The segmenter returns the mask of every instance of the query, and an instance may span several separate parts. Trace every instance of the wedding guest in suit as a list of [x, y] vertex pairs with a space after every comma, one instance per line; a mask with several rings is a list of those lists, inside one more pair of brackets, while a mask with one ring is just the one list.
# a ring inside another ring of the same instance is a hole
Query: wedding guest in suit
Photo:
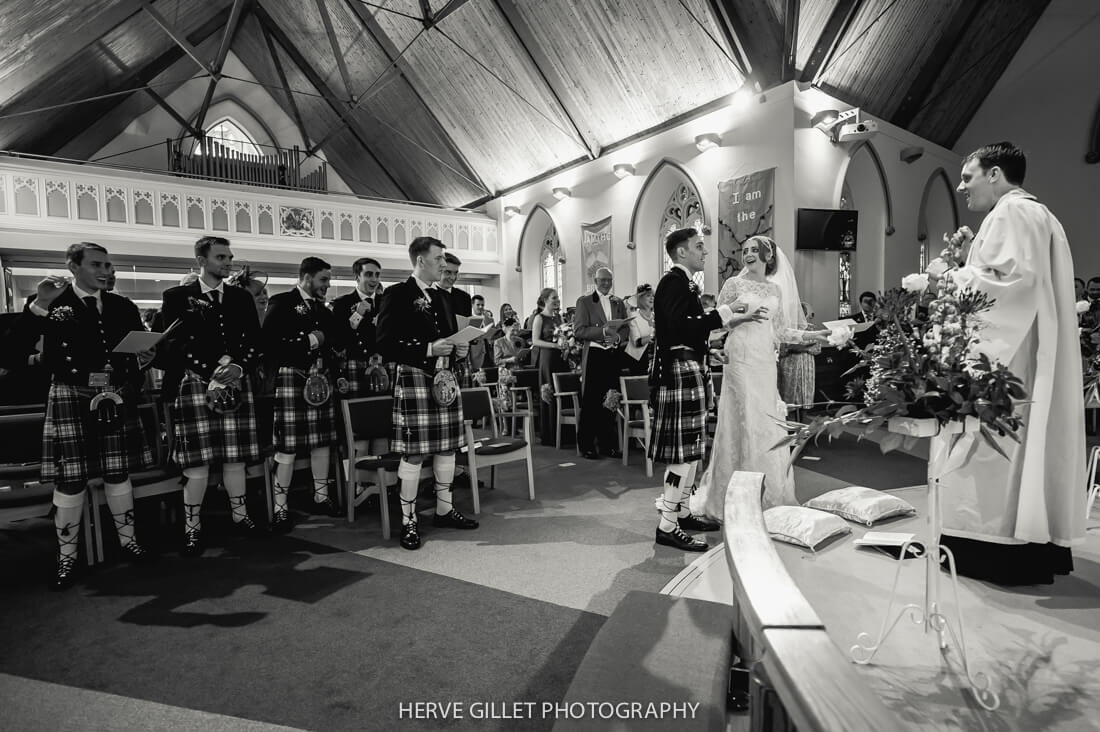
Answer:
[[337, 441], [335, 407], [332, 391], [332, 375], [335, 371], [340, 332], [334, 314], [325, 306], [324, 297], [331, 282], [331, 264], [312, 256], [301, 260], [299, 278], [296, 288], [272, 297], [262, 328], [267, 366], [275, 372], [274, 434], [276, 471], [273, 491], [275, 507], [271, 530], [286, 533], [292, 526], [286, 499], [293, 477], [296, 454], [309, 452], [313, 484], [313, 501], [331, 516], [340, 515], [330, 493], [329, 467], [331, 446]]
[[52, 375], [42, 437], [42, 482], [54, 484], [55, 528], [58, 544], [57, 565], [51, 588], [63, 591], [75, 582], [80, 528], [88, 480], [102, 476], [106, 499], [124, 556], [134, 561], [148, 561], [151, 556], [135, 538], [131, 469], [151, 463], [151, 454], [134, 455], [130, 446], [141, 442], [136, 413], [144, 369], [154, 358], [152, 349], [135, 355], [113, 351], [130, 331], [144, 331], [138, 307], [128, 299], [106, 291], [110, 266], [107, 250], [96, 243], [82, 242], [67, 247], [66, 260], [73, 281], [51, 275], [37, 284], [37, 297], [16, 325], [20, 340], [37, 334], [43, 338], [42, 362]]
[[[859, 297], [860, 311], [851, 318], [858, 323], [876, 322], [877, 298], [874, 292], [866, 291], [861, 293]], [[864, 348], [876, 340], [878, 332], [878, 325], [872, 325], [868, 330], [856, 334], [853, 338], [853, 343], [860, 348]]]
[[246, 463], [261, 461], [262, 455], [258, 439], [253, 388], [248, 375], [262, 355], [260, 324], [252, 296], [242, 288], [225, 285], [234, 258], [227, 239], [212, 236], [199, 239], [194, 249], [201, 276], [191, 285], [174, 287], [163, 293], [162, 313], [169, 324], [180, 322], [169, 335], [157, 358], [167, 372], [181, 375], [172, 407], [176, 431], [172, 457], [184, 474], [183, 501], [185, 515], [184, 556], [200, 556], [204, 550], [200, 513], [212, 466], [220, 467], [236, 530], [243, 535], [256, 536], [259, 529], [249, 516], [246, 505]]
[[582, 400], [578, 440], [584, 457], [588, 459], [599, 459], [600, 453], [596, 447], [609, 457], [621, 457], [613, 413], [602, 406], [608, 390], [618, 390], [618, 379], [622, 370], [621, 347], [630, 335], [627, 322], [609, 328], [609, 321], [624, 321], [628, 315], [625, 305], [621, 299], [611, 294], [613, 275], [610, 269], [601, 266], [594, 275], [595, 289], [577, 300], [574, 332], [578, 340], [584, 343], [581, 368], [582, 378]]
[[457, 345], [447, 339], [457, 331], [454, 319], [444, 309], [445, 291], [431, 286], [440, 280], [444, 264], [444, 245], [434, 237], [418, 237], [409, 245], [409, 256], [413, 269], [409, 279], [386, 289], [378, 316], [378, 343], [386, 357], [398, 363], [393, 403], [394, 432], [391, 450], [403, 456], [398, 469], [403, 524], [400, 545], [407, 550], [418, 550], [421, 545], [416, 506], [421, 466], [425, 458], [431, 457], [435, 483], [436, 510], [433, 519], [433, 526], [469, 530], [478, 528], [478, 522], [465, 517], [453, 505], [452, 487], [455, 470], [455, 452], [465, 445], [462, 407], [457, 381], [451, 372], [452, 360], [465, 358], [468, 348], [465, 344]]
[[[491, 359], [492, 343], [488, 331], [486, 337], [476, 339], [469, 344], [469, 361], [471, 369], [476, 370], [492, 365]], [[471, 298], [472, 308], [471, 317], [482, 319], [481, 328], [489, 328], [494, 324], [492, 313], [485, 308], [485, 298], [481, 295], [475, 295]]]

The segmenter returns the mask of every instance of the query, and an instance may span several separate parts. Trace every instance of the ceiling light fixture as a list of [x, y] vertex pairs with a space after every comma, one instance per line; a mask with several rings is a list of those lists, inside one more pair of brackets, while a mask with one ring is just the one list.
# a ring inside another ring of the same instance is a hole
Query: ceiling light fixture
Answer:
[[505, 216], [509, 218], [513, 216], [519, 215], [521, 212], [521, 207], [510, 205], [503, 208]]
[[616, 177], [622, 179], [631, 176], [635, 174], [635, 169], [634, 165], [623, 163], [613, 165], [613, 171]]
[[571, 197], [572, 193], [570, 189], [566, 187], [556, 187], [551, 190], [553, 194], [556, 199], [561, 200]]
[[812, 126], [828, 136], [831, 136], [832, 127], [835, 125], [839, 118], [839, 114], [838, 110], [832, 109], [826, 109], [818, 112], [812, 116], [810, 121]]
[[705, 133], [695, 137], [695, 144], [698, 150], [701, 152], [720, 146], [722, 138], [718, 133]]

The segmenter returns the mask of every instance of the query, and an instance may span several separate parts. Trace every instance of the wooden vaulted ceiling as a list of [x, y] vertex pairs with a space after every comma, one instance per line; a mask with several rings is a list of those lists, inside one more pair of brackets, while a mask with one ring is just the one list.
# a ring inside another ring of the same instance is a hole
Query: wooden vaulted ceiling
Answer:
[[[671, 123], [736, 91], [747, 81], [763, 90], [790, 80], [809, 82], [862, 109], [949, 148], [955, 142], [1050, 0], [75, 0], [63, 3], [5, 0], [0, 5], [0, 149], [86, 160], [145, 112], [160, 104], [186, 129], [206, 113], [227, 51], [232, 51], [351, 188], [364, 195], [456, 206], [477, 204], [540, 175], [601, 154], [626, 139]], [[185, 82], [197, 77], [209, 84], [202, 110], [175, 110], [165, 99]]]

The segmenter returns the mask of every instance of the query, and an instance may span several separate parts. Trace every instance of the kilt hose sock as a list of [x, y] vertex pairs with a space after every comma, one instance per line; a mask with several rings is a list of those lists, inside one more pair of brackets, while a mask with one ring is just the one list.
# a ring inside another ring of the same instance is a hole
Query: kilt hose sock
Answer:
[[[312, 477], [313, 499], [315, 503], [324, 503], [328, 498], [330, 450], [330, 446], [314, 447], [310, 452], [310, 461]], [[287, 494], [293, 479], [295, 455], [286, 453], [276, 453], [275, 458], [276, 465], [275, 480], [273, 490], [275, 510], [287, 510]]]
[[420, 464], [408, 462], [405, 457], [399, 462], [398, 475], [400, 482], [400, 497], [403, 526], [412, 523], [416, 523], [416, 500], [418, 492], [420, 468]]
[[433, 472], [435, 481], [436, 515], [448, 515], [453, 509], [453, 502], [452, 487], [455, 471], [456, 459], [454, 454], [448, 455], [434, 455], [433, 460]]
[[134, 511], [133, 490], [131, 482], [128, 478], [120, 483], [104, 483], [104, 489], [105, 497], [115, 525], [120, 545], [125, 547], [135, 541], [134, 530]]
[[183, 503], [185, 511], [185, 535], [201, 531], [201, 519], [200, 514], [209, 478], [209, 469], [205, 466], [186, 468], [182, 473], [186, 479], [183, 489]]
[[693, 471], [691, 465], [686, 463], [668, 464], [664, 477], [662, 494], [657, 501], [657, 508], [660, 514], [659, 530], [668, 532], [678, 527], [677, 519], [680, 512], [684, 486]]
[[287, 510], [287, 495], [293, 478], [295, 455], [277, 452], [275, 456], [276, 468], [273, 488], [274, 508], [276, 512]]
[[694, 489], [697, 476], [697, 469], [699, 465], [699, 461], [694, 461], [687, 463], [688, 471], [681, 483], [681, 489], [679, 517], [686, 517], [691, 515], [689, 507], [689, 499]]
[[246, 503], [246, 484], [245, 463], [227, 463], [222, 466], [222, 480], [228, 496], [232, 519], [236, 524], [248, 518]]
[[83, 489], [76, 495], [59, 492], [56, 488], [53, 495], [53, 503], [56, 508], [54, 519], [56, 535], [58, 542], [58, 563], [71, 563], [74, 567], [79, 545], [79, 533], [85, 500], [85, 495]]
[[315, 503], [324, 503], [328, 498], [329, 478], [330, 446], [314, 447], [310, 453], [311, 470], [313, 482], [313, 499]]

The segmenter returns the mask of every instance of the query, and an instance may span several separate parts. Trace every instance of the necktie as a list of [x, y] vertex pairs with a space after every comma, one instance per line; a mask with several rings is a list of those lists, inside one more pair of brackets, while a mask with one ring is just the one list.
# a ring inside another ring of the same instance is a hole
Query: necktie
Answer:
[[220, 304], [221, 293], [217, 290], [213, 290], [208, 293], [211, 298], [213, 303], [216, 305]]
[[83, 298], [84, 303], [96, 314], [97, 318], [99, 314], [98, 300], [93, 296], [87, 296]]

